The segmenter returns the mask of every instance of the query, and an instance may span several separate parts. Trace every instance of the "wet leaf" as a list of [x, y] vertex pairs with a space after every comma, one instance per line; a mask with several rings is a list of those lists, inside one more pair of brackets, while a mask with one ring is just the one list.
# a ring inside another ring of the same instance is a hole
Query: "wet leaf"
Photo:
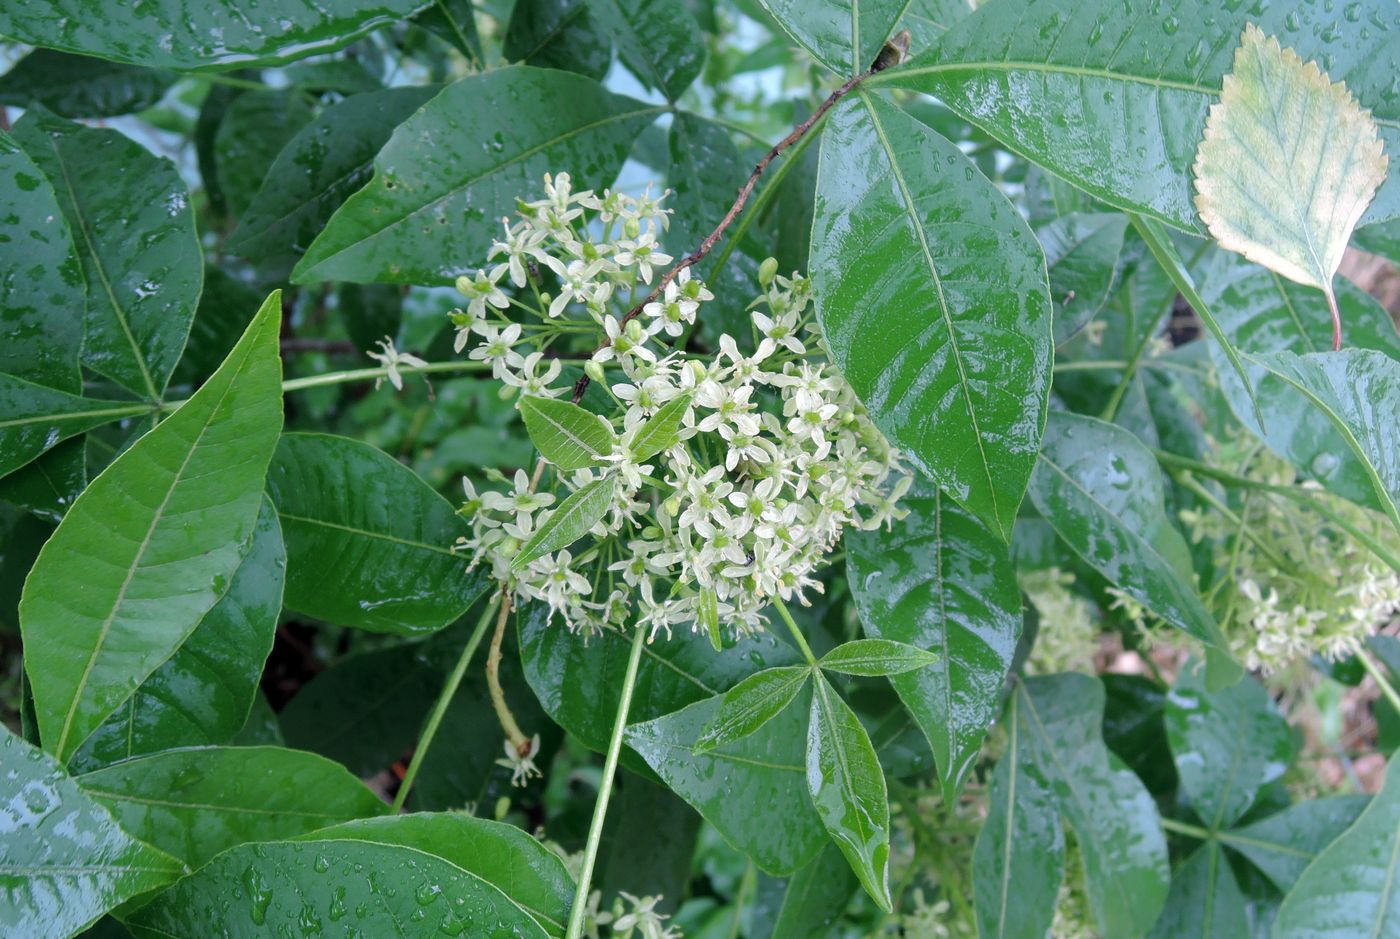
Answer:
[[891, 682], [932, 747], [945, 794], [956, 792], [979, 752], [986, 730], [998, 713], [1001, 692], [1021, 629], [1021, 600], [1005, 545], [979, 521], [955, 506], [927, 481], [918, 480], [901, 503], [910, 513], [883, 530], [848, 533], [848, 580], [867, 635], [908, 643], [937, 654], [938, 661], [915, 672], [893, 677]]
[[[1252, 24], [1246, 25], [1229, 74], [1224, 76], [1220, 99], [1210, 110], [1193, 169], [1199, 217], [1220, 245], [1297, 282], [1320, 289], [1335, 312], [1334, 278], [1352, 233], [1387, 174], [1387, 161], [1375, 122], [1340, 81], [1334, 84], [1314, 61], [1307, 62]], [[1334, 311], [1334, 346], [1341, 345], [1341, 323]]]
[[1181, 939], [1185, 937], [1204, 939], [1235, 939], [1251, 934], [1246, 898], [1235, 877], [1226, 854], [1215, 840], [1206, 842], [1189, 855], [1173, 873], [1171, 887], [1161, 916], [1149, 935], [1149, 939]]
[[819, 320], [836, 362], [881, 429], [920, 471], [1007, 541], [1032, 470], [1044, 423], [1051, 375], [1051, 310], [1042, 251], [1017, 211], [956, 147], [896, 107], [862, 92], [837, 107], [824, 131], [809, 265]]
[[701, 73], [706, 57], [699, 25], [684, 0], [588, 0], [589, 12], [601, 28], [613, 36], [621, 59], [646, 88], [660, 91], [670, 101], [675, 102]]
[[532, 561], [558, 550], [569, 547], [601, 521], [615, 500], [618, 481], [616, 476], [607, 475], [588, 483], [573, 492], [545, 515], [532, 536], [524, 544], [511, 562], [511, 571], [519, 571]]
[[1061, 345], [1080, 331], [1102, 310], [1118, 281], [1118, 273], [1128, 221], [1127, 217], [1118, 213], [1074, 213], [1056, 219], [1038, 228], [1035, 233], [1045, 253], [1049, 277], [1050, 294], [1054, 303], [1053, 335], [1056, 346]]
[[[282, 423], [280, 362], [277, 350], [281, 295], [274, 291], [217, 373], [187, 402], [118, 457], [77, 499], [40, 555], [27, 580], [20, 606], [29, 676], [45, 748], [65, 761], [189, 636], [225, 592], [250, 543], [261, 504], [264, 476]], [[73, 571], [84, 571], [84, 590], [72, 590]]]
[[92, 128], [60, 119], [38, 107], [31, 107], [14, 127], [14, 136], [55, 187], [82, 264], [87, 291], [82, 360], [84, 364], [152, 402], [160, 399], [185, 346], [202, 286], [203, 262], [187, 188], [171, 161], [156, 157], [115, 130]]
[[764, 7], [784, 30], [820, 62], [839, 74], [848, 77], [870, 69], [907, 5], [906, 0], [844, 0], [828, 3], [807, 3], [800, 0], [761, 0]]
[[10, 375], [0, 374], [0, 412], [5, 415], [0, 421], [0, 475], [5, 475], [28, 464], [65, 439], [111, 422], [150, 413], [150, 406], [142, 403], [85, 398], [43, 385], [31, 383]]
[[887, 913], [892, 906], [888, 882], [890, 828], [888, 799], [884, 775], [868, 735], [855, 714], [821, 673], [814, 676], [807, 740], [806, 767], [808, 790], [821, 822], [841, 850], [867, 892]]
[[177, 78], [174, 73], [128, 65], [40, 48], [28, 53], [0, 78], [0, 105], [27, 107], [38, 104], [58, 115], [69, 118], [88, 118], [114, 116], [139, 111], [157, 104]]
[[1251, 824], [1220, 835], [1222, 842], [1245, 856], [1257, 867], [1284, 893], [1290, 891], [1310, 862], [1324, 849], [1355, 823], [1370, 801], [1368, 796], [1355, 795], [1318, 798], [1299, 803]]
[[721, 704], [713, 720], [694, 744], [694, 752], [703, 753], [717, 746], [735, 741], [753, 733], [784, 710], [804, 687], [812, 673], [810, 668], [803, 666], [784, 666], [764, 670], [745, 678], [724, 694]]
[[544, 459], [566, 472], [604, 464], [612, 453], [615, 437], [612, 429], [602, 417], [568, 401], [536, 396], [524, 396], [518, 404], [530, 439]]
[[[608, 93], [598, 83], [576, 74], [521, 66], [470, 76], [449, 86], [398, 127], [375, 159], [375, 177], [338, 209], [292, 273], [296, 284], [325, 280], [430, 284], [450, 284], [461, 274], [475, 272], [500, 231], [500, 218], [515, 212], [515, 200], [539, 193], [543, 174], [568, 169], [576, 189], [608, 186], [615, 178], [637, 134], [664, 109]], [[443, 157], [442, 140], [454, 140], [450, 159]], [[470, 127], [471, 145], [462, 146], [458, 136]]]
[[821, 669], [842, 674], [869, 677], [900, 675], [927, 667], [939, 661], [938, 654], [912, 645], [887, 639], [870, 638], [852, 640], [841, 645], [822, 656], [817, 664]]
[[54, 759], [0, 726], [0, 787], [4, 808], [0, 815], [0, 881], [7, 900], [0, 907], [0, 927], [10, 936], [64, 936], [79, 933], [96, 919], [131, 897], [159, 888], [185, 873], [179, 861], [134, 839], [120, 828], [108, 810], [87, 796]]
[[[488, 586], [483, 572], [467, 572], [468, 559], [453, 552], [453, 542], [468, 531], [449, 503], [408, 468], [369, 444], [328, 434], [284, 434], [268, 472], [268, 491], [276, 504], [287, 548], [286, 606], [327, 622], [378, 632], [412, 635], [436, 631], [461, 616]], [[376, 492], [374, 499], [359, 498], [361, 492]]]
[[283, 839], [352, 819], [387, 813], [389, 807], [342, 767], [317, 755], [275, 747], [192, 747], [141, 756], [77, 777], [85, 793], [108, 807], [125, 830], [197, 868], [227, 848], [248, 842]]

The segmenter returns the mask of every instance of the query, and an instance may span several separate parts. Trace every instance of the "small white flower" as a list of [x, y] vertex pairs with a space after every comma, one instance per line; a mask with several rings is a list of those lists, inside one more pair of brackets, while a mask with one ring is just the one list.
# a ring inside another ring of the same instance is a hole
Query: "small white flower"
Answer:
[[616, 245], [620, 249], [615, 256], [617, 264], [624, 266], [636, 266], [644, 283], [650, 283], [653, 275], [653, 265], [664, 266], [670, 263], [674, 258], [658, 249], [655, 233], [647, 232], [634, 239], [623, 239]]
[[540, 736], [536, 733], [521, 752], [508, 740], [504, 742], [505, 757], [494, 761], [499, 765], [512, 771], [511, 782], [514, 787], [523, 787], [531, 777], [541, 777], [542, 773], [535, 764], [533, 759], [539, 752], [541, 748]]
[[497, 267], [491, 275], [479, 270], [474, 279], [463, 275], [456, 278], [456, 289], [469, 300], [468, 311], [474, 319], [484, 318], [487, 312], [486, 308], [488, 304], [497, 309], [506, 309], [509, 305], [509, 301], [504, 292], [499, 289], [496, 282], [504, 271]]
[[[407, 366], [415, 368], [424, 367], [428, 365], [426, 361], [414, 355], [407, 353], [402, 353], [397, 350], [391, 337], [387, 336], [376, 344], [382, 348], [382, 352], [378, 353], [371, 351], [366, 352], [367, 356], [383, 364], [386, 370], [386, 376], [396, 390], [403, 390], [403, 381], [399, 371], [399, 366]], [[376, 378], [376, 388], [379, 388], [380, 380]]]
[[493, 378], [502, 379], [509, 368], [520, 369], [524, 364], [524, 357], [514, 350], [514, 346], [520, 341], [521, 325], [513, 322], [503, 330], [489, 324], [483, 324], [478, 330], [483, 338], [482, 343], [468, 354], [470, 359], [491, 362]]

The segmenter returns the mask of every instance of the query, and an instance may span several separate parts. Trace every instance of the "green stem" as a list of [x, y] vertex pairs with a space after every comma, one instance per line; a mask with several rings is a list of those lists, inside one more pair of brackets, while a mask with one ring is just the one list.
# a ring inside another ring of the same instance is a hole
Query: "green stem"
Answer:
[[565, 939], [578, 939], [582, 936], [586, 909], [593, 873], [626, 725], [642, 652], [647, 633], [646, 629], [635, 629], [632, 646], [602, 776], [585, 849], [582, 865]]
[[1186, 835], [1203, 840], [1209, 840], [1213, 837], [1213, 833], [1202, 827], [1180, 822], [1167, 818], [1160, 818], [1160, 825], [1164, 830]]
[[787, 625], [804, 656], [810, 665], [816, 666], [817, 660], [806, 640], [781, 599], [775, 596], [772, 603], [778, 610], [781, 617]]
[[1400, 696], [1389, 681], [1380, 667], [1375, 662], [1364, 647], [1357, 651], [1357, 657], [1365, 669], [1376, 683], [1393, 708], [1400, 714]]
[[425, 727], [392, 805], [392, 813], [397, 814], [401, 811], [448, 707], [454, 697], [500, 601], [500, 594], [487, 606], [447, 680]]
[[[344, 383], [386, 378], [388, 374], [388, 367], [376, 367], [327, 373], [284, 381], [283, 392], [289, 392]], [[489, 370], [490, 366], [487, 362], [475, 360], [456, 361], [429, 363], [423, 366], [399, 366], [397, 370], [401, 375], [469, 372]]]

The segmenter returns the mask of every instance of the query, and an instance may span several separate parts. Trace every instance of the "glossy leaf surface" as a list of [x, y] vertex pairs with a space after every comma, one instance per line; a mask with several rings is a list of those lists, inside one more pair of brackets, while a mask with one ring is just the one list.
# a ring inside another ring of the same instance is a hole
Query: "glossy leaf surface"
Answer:
[[1339, 352], [1299, 354], [1284, 352], [1248, 357], [1299, 393], [1313, 407], [1313, 420], [1325, 419], [1346, 447], [1345, 453], [1355, 460], [1372, 488], [1365, 503], [1377, 507], [1400, 532], [1400, 448], [1396, 423], [1381, 416], [1400, 412], [1400, 362], [1378, 351], [1345, 349]]
[[857, 639], [842, 644], [821, 657], [817, 665], [824, 670], [841, 674], [869, 677], [900, 675], [926, 667], [938, 661], [939, 657], [936, 653], [908, 644], [886, 639]]
[[[1400, 12], [1385, 2], [1364, 2], [1348, 17], [1322, 1], [1225, 6], [1212, 0], [1190, 0], [1167, 9], [1146, 2], [1109, 0], [1029, 0], [985, 6], [952, 27], [938, 44], [903, 67], [884, 73], [878, 79], [932, 94], [1015, 151], [1113, 206], [1145, 213], [1187, 231], [1200, 228], [1192, 198], [1191, 168], [1207, 117], [1247, 22], [1281, 39], [1303, 58], [1324, 60], [1333, 81], [1345, 80], [1364, 108], [1370, 108], [1391, 152], [1400, 140], [1400, 101], [1390, 81], [1400, 63]], [[1383, 188], [1366, 220], [1380, 221], [1400, 213], [1400, 187], [1391, 181]], [[1392, 178], [1400, 167], [1392, 160]]]
[[1056, 411], [1051, 417], [1040, 462], [1029, 491], [1037, 510], [1083, 560], [1168, 623], [1211, 645], [1223, 646], [1218, 627], [1193, 586], [1187, 543], [1165, 515], [1160, 472], [1150, 452], [1128, 431], [1091, 418]]
[[394, 129], [440, 90], [435, 86], [395, 88], [354, 95], [328, 107], [295, 134], [277, 156], [227, 244], [230, 251], [252, 259], [302, 255], [342, 203], [371, 177], [374, 157], [390, 137]]
[[1370, 797], [1358, 795], [1328, 797], [1301, 802], [1261, 820], [1220, 835], [1223, 842], [1246, 857], [1286, 894], [1292, 888], [1314, 857], [1354, 824], [1369, 803]]
[[918, 481], [902, 501], [910, 515], [892, 522], [889, 529], [848, 534], [848, 580], [867, 635], [903, 642], [936, 653], [939, 660], [920, 670], [890, 679], [932, 748], [946, 794], [957, 790], [979, 751], [986, 730], [999, 710], [999, 698], [1021, 629], [1021, 599], [1006, 548], [992, 532], [925, 481]]
[[782, 28], [820, 62], [844, 77], [855, 75], [870, 68], [907, 5], [906, 0], [840, 0], [828, 3], [807, 3], [800, 0], [761, 0], [764, 6]]
[[753, 733], [784, 710], [803, 688], [811, 674], [810, 668], [801, 666], [783, 666], [764, 670], [745, 678], [724, 694], [721, 704], [711, 724], [707, 725], [694, 747], [694, 752], [705, 752], [717, 746], [734, 741]]
[[0, 891], [6, 901], [0, 905], [0, 926], [7, 935], [28, 936], [72, 935], [79, 932], [107, 911], [136, 895], [159, 888], [185, 872], [177, 860], [125, 833], [108, 810], [86, 795], [53, 758], [0, 726], [0, 790], [5, 802], [0, 814]]
[[1036, 236], [1045, 252], [1051, 296], [1054, 302], [1054, 342], [1058, 346], [1077, 333], [1102, 310], [1115, 286], [1128, 222], [1127, 216], [1116, 213], [1075, 213], [1058, 218], [1037, 229]]
[[[1215, 252], [1200, 267], [1202, 297], [1216, 310], [1223, 332], [1244, 354], [1287, 352], [1299, 354], [1330, 351], [1330, 329], [1326, 300], [1320, 291], [1294, 283], [1226, 252]], [[1221, 351], [1213, 346], [1210, 353], [1217, 366], [1221, 388], [1239, 420], [1308, 478], [1315, 479], [1331, 492], [1368, 505], [1376, 505], [1374, 488], [1363, 464], [1349, 451], [1340, 432], [1319, 418], [1306, 396], [1256, 362], [1245, 359], [1244, 366], [1264, 418], [1262, 430], [1255, 420], [1249, 400], [1239, 379], [1225, 363]], [[1344, 326], [1346, 346], [1381, 351], [1394, 358], [1400, 357], [1400, 337], [1387, 311], [1360, 288], [1344, 279], [1337, 282], [1336, 297]]]
[[1181, 939], [1185, 937], [1204, 939], [1234, 939], [1251, 934], [1246, 898], [1231, 868], [1228, 857], [1217, 841], [1208, 841], [1188, 856], [1173, 873], [1171, 888], [1162, 914], [1149, 935], [1150, 939]]
[[1165, 839], [1159, 826], [1155, 804], [1141, 782], [1102, 742], [1103, 685], [1096, 679], [1076, 673], [1027, 679], [1018, 689], [1019, 716], [1037, 768], [1047, 777], [1059, 811], [1074, 829], [1084, 865], [1085, 883], [1093, 912], [1105, 939], [1143, 934], [1155, 921], [1168, 892], [1169, 874]]
[[670, 230], [664, 241], [678, 257], [696, 248], [730, 208], [748, 172], [728, 131], [716, 124], [688, 112], [682, 111], [674, 115], [668, 135], [669, 165], [666, 180], [675, 193], [666, 202], [673, 211]]
[[589, 11], [600, 27], [614, 37], [621, 59], [646, 88], [660, 91], [668, 100], [675, 102], [699, 75], [704, 65], [705, 51], [698, 23], [684, 0], [589, 0]]
[[305, 840], [346, 840], [405, 846], [438, 857], [495, 885], [527, 912], [552, 936], [562, 936], [576, 886], [558, 856], [530, 835], [515, 826], [455, 812], [449, 812], [360, 819], [307, 835]]
[[519, 408], [530, 439], [543, 458], [563, 471], [571, 471], [587, 467], [602, 465], [612, 452], [615, 436], [610, 426], [598, 415], [568, 401], [536, 396], [525, 396], [520, 400]]
[[489, 923], [492, 930], [521, 939], [544, 939], [547, 935], [531, 917], [496, 888], [447, 861], [410, 847], [354, 840], [311, 840], [261, 844], [247, 844], [231, 849], [156, 898], [130, 920], [139, 936], [197, 936], [215, 929], [232, 939], [315, 932], [331, 935], [349, 922], [369, 936], [403, 935], [407, 924], [416, 924], [423, 932], [454, 936], [473, 935], [473, 927]]
[[0, 374], [0, 439], [0, 475], [5, 475], [28, 464], [67, 438], [120, 419], [150, 413], [150, 407], [139, 403], [85, 398], [13, 376]]
[[230, 16], [228, 6], [218, 0], [162, 0], [148, 4], [114, 6], [92, 0], [58, 0], [40, 5], [8, 5], [0, 14], [0, 33], [29, 44], [153, 67], [185, 69], [275, 64], [342, 47], [370, 30], [407, 16], [426, 5], [425, 0], [281, 0], [276, 4], [250, 8], [241, 16]]
[[[429, 284], [451, 283], [459, 274], [475, 272], [500, 230], [500, 218], [515, 211], [515, 199], [539, 192], [543, 174], [568, 168], [576, 189], [606, 186], [613, 181], [635, 137], [662, 109], [609, 93], [594, 81], [566, 72], [517, 67], [471, 76], [449, 86], [397, 128], [375, 160], [375, 177], [340, 207], [293, 272], [296, 283], [332, 280]], [[459, 147], [458, 136], [470, 128], [472, 145]]]
[[589, 0], [518, 0], [512, 7], [502, 46], [502, 52], [507, 61], [525, 63], [536, 67], [566, 70], [600, 80], [607, 73], [612, 59], [612, 37], [598, 22], [592, 12]]
[[[328, 622], [374, 631], [407, 635], [432, 632], [459, 618], [487, 586], [483, 575], [466, 571], [467, 559], [452, 552], [453, 542], [468, 530], [449, 502], [403, 465], [376, 448], [348, 438], [319, 434], [286, 434], [279, 443], [268, 474], [268, 489], [278, 510], [287, 549], [286, 606]], [[364, 491], [377, 493], [374, 499], [360, 498]]]
[[173, 73], [117, 63], [40, 48], [28, 53], [0, 78], [0, 105], [27, 107], [36, 103], [58, 115], [69, 118], [107, 117], [139, 111], [157, 104], [177, 78]]
[[247, 720], [273, 640], [281, 608], [286, 559], [279, 524], [270, 501], [264, 498], [249, 548], [230, 579], [228, 589], [179, 648], [146, 679], [135, 692], [79, 749], [72, 762], [75, 771], [86, 771], [129, 757], [178, 747], [225, 744], [232, 740]]
[[225, 849], [248, 842], [279, 840], [352, 819], [386, 813], [388, 806], [342, 767], [314, 754], [274, 747], [199, 747], [169, 750], [132, 759], [77, 777], [85, 793], [108, 807], [125, 830], [197, 868]]
[[888, 881], [890, 824], [885, 777], [867, 733], [855, 714], [820, 672], [814, 678], [807, 739], [806, 770], [808, 789], [818, 815], [866, 890], [884, 910], [892, 908]]
[[1397, 760], [1392, 758], [1387, 768], [1385, 784], [1351, 827], [1322, 851], [1302, 873], [1280, 907], [1272, 935], [1280, 939], [1338, 939], [1359, 936], [1381, 937], [1400, 933], [1400, 887], [1396, 858], [1400, 856], [1400, 772], [1396, 771]]
[[618, 483], [617, 477], [610, 475], [592, 481], [571, 493], [543, 516], [533, 534], [521, 547], [511, 563], [511, 571], [519, 571], [532, 561], [558, 550], [568, 547], [581, 538], [601, 520], [613, 503]]
[[1166, 733], [1182, 785], [1191, 798], [1194, 811], [1212, 831], [1230, 827], [1245, 813], [1262, 787], [1280, 777], [1290, 763], [1293, 749], [1291, 731], [1263, 687], [1249, 675], [1221, 691], [1208, 690], [1203, 667], [1184, 667], [1168, 697], [1165, 710]]
[[[81, 314], [86, 296], [81, 264], [54, 188], [40, 169], [9, 135], [0, 131], [0, 244], [7, 246], [0, 258], [0, 326], [7, 340], [0, 348], [0, 373], [73, 393], [82, 391], [77, 358], [83, 335]], [[13, 463], [12, 442], [1, 437], [0, 452], [7, 454], [0, 466]], [[12, 407], [2, 408], [8, 419]]]
[[[277, 350], [281, 295], [273, 293], [222, 366], [191, 399], [122, 454], [80, 496], [44, 548], [26, 582], [20, 609], [26, 652], [26, 670], [33, 688], [44, 747], [64, 761], [184, 642], [224, 593], [248, 548], [262, 501], [263, 480], [282, 423], [280, 362]], [[71, 572], [85, 571], [85, 590], [71, 590]]]
[[1045, 418], [1051, 363], [1051, 311], [1043, 255], [1030, 230], [1000, 192], [982, 176], [958, 148], [892, 105], [863, 93], [837, 107], [824, 131], [809, 264], [819, 320], [836, 362], [881, 429], [917, 468], [1007, 541], [1033, 467]]
[[1061, 820], [1047, 775], [1035, 761], [1037, 755], [1020, 711], [1022, 695], [1018, 692], [1008, 698], [1006, 712], [1007, 747], [992, 776], [987, 817], [978, 834], [973, 855], [974, 898], [979, 932], [986, 939], [1042, 939], [1049, 931], [1064, 874], [1065, 839]]
[[[630, 644], [627, 636], [608, 630], [590, 638], [587, 644], [557, 623], [550, 624], [547, 607], [535, 603], [518, 614], [521, 659], [526, 679], [547, 713], [577, 739], [598, 752], [606, 751], [620, 694], [620, 678], [625, 672]], [[761, 639], [745, 639], [717, 654], [706, 637], [678, 629], [671, 638], [644, 645], [628, 719], [633, 725], [665, 715], [712, 696], [719, 696], [762, 668], [793, 665], [798, 659], [788, 646]], [[687, 744], [699, 739], [703, 723]]]
[[805, 865], [828, 839], [821, 819], [812, 806], [805, 783], [805, 743], [809, 708], [805, 693], [752, 735], [703, 753], [695, 753], [695, 743], [716, 716], [722, 699], [716, 695], [661, 717], [629, 726], [626, 740], [673, 792], [683, 798], [707, 819], [730, 844], [750, 857], [760, 869], [782, 877]]
[[183, 350], [202, 287], [203, 263], [187, 189], [171, 161], [156, 157], [115, 130], [91, 128], [63, 120], [34, 107], [15, 125], [14, 135], [55, 187], [81, 261], [87, 290], [83, 363], [140, 396], [159, 401]]

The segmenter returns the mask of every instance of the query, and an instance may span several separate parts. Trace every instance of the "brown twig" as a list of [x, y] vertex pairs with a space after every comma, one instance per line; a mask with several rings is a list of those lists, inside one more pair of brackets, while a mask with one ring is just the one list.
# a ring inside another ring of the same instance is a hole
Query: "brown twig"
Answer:
[[[718, 242], [727, 228], [741, 212], [760, 177], [775, 158], [800, 139], [840, 100], [877, 69], [871, 69], [850, 78], [826, 98], [809, 117], [794, 128], [792, 132], [771, 148], [755, 166], [730, 208], [712, 232], [704, 238], [699, 247], [664, 274], [647, 296], [629, 310], [618, 324], [623, 327], [642, 312], [646, 305], [657, 299], [666, 286], [682, 272], [703, 260]], [[590, 382], [586, 373], [576, 383], [572, 399], [575, 405], [581, 400]], [[605, 339], [598, 349], [606, 348], [610, 341]]]

